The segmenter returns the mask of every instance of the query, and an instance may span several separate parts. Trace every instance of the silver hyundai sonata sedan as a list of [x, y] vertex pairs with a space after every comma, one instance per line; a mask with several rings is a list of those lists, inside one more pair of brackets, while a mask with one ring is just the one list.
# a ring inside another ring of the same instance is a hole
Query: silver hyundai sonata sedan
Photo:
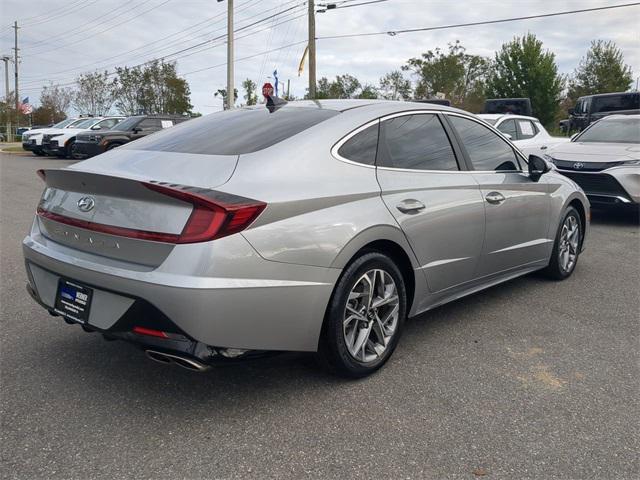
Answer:
[[187, 122], [64, 169], [49, 169], [38, 172], [46, 183], [33, 225], [23, 244], [31, 296], [53, 315], [111, 339], [123, 339], [140, 345], [152, 359], [201, 371], [216, 363], [278, 351], [316, 351], [322, 363], [338, 374], [363, 377], [384, 365], [398, 344], [405, 319], [461, 297], [536, 270], [543, 270], [552, 278], [565, 279], [574, 272], [589, 226], [589, 202], [578, 186], [538, 156], [525, 159], [501, 133], [466, 112], [442, 106], [405, 102], [329, 100], [279, 103], [218, 113]]

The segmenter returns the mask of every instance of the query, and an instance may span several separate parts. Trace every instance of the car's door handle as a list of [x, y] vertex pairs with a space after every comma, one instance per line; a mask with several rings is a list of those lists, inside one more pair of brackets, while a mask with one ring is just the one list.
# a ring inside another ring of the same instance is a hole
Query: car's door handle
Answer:
[[414, 213], [425, 208], [425, 205], [421, 202], [417, 200], [413, 199], [406, 199], [399, 203], [396, 207], [400, 212], [405, 213]]
[[544, 145], [539, 148], [542, 150], [546, 150], [548, 147], [545, 145]]
[[485, 197], [486, 201], [489, 203], [494, 204], [498, 204], [502, 203], [505, 199], [503, 195], [498, 192], [489, 192]]

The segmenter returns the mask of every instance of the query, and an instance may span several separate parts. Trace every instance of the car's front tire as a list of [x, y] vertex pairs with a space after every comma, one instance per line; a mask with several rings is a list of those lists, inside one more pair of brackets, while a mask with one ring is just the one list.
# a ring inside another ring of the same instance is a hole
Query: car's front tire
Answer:
[[318, 352], [319, 362], [335, 374], [351, 377], [361, 377], [371, 374], [382, 366], [389, 358], [397, 346], [406, 315], [407, 299], [405, 283], [400, 270], [390, 257], [378, 252], [368, 252], [355, 259], [345, 270], [337, 283], [329, 303], [325, 317]]
[[571, 276], [576, 267], [579, 257], [582, 244], [583, 234], [583, 227], [580, 215], [574, 207], [569, 207], [566, 212], [558, 228], [550, 261], [544, 272], [550, 278], [557, 280], [563, 280]]

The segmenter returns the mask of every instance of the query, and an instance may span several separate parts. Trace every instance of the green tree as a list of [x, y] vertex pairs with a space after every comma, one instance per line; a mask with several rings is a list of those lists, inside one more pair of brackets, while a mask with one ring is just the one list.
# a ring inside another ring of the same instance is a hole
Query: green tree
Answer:
[[366, 85], [363, 85], [360, 91], [357, 96], [358, 99], [377, 99], [378, 97], [378, 90], [372, 85], [364, 84]]
[[568, 97], [574, 101], [581, 96], [601, 93], [627, 91], [631, 86], [633, 81], [632, 69], [624, 63], [624, 57], [621, 50], [611, 41], [596, 40], [591, 42], [590, 48], [585, 56], [581, 60], [570, 79]]
[[480, 56], [467, 54], [465, 48], [457, 41], [449, 44], [446, 52], [438, 48], [423, 53], [421, 57], [409, 59], [401, 69], [405, 71], [411, 71], [417, 78], [415, 90], [415, 98], [433, 98], [437, 93], [444, 93], [453, 105], [465, 108], [469, 102], [470, 98], [482, 97], [486, 77], [490, 63], [486, 58]]
[[406, 79], [401, 70], [396, 70], [386, 74], [380, 78], [379, 85], [380, 96], [385, 99], [392, 100], [409, 100], [412, 96], [412, 88], [410, 80]]
[[145, 67], [142, 72], [142, 81], [139, 101], [142, 111], [148, 114], [173, 114], [182, 115], [189, 114], [193, 107], [190, 102], [190, 89], [186, 80], [178, 77], [175, 62], [163, 62], [155, 61]]
[[564, 85], [564, 79], [558, 72], [554, 54], [548, 51], [544, 51], [542, 43], [532, 33], [520, 38], [516, 37], [511, 42], [503, 44], [500, 50], [496, 53], [491, 75], [488, 80], [486, 93], [488, 97], [497, 98], [509, 98], [528, 97], [531, 101], [533, 114], [539, 118], [543, 124], [548, 125], [552, 124], [561, 99], [561, 95]]
[[116, 70], [118, 77], [118, 84], [116, 90], [115, 106], [120, 113], [124, 115], [130, 116], [139, 114], [143, 112], [142, 99], [143, 69], [139, 66], [134, 67], [117, 67]]
[[[369, 85], [362, 85], [360, 81], [352, 75], [348, 74], [343, 75], [337, 75], [334, 81], [330, 81], [327, 77], [322, 77], [318, 80], [316, 90], [316, 99], [340, 99], [363, 98], [378, 98], [376, 87]], [[308, 98], [308, 93], [305, 97]]]
[[[213, 95], [217, 97], [220, 96], [223, 102], [223, 109], [227, 110], [227, 104], [226, 100], [227, 94], [227, 90], [223, 88], [222, 89], [218, 89]], [[234, 88], [234, 103], [237, 101], [238, 97], [238, 90]]]
[[106, 71], [81, 74], [76, 81], [77, 86], [73, 96], [72, 104], [77, 111], [82, 114], [101, 115], [105, 115], [110, 111], [115, 99], [117, 84], [117, 78], [109, 78], [112, 76]]
[[246, 105], [256, 105], [257, 101], [257, 96], [256, 92], [257, 84], [248, 78], [242, 82], [242, 87], [245, 91], [244, 98], [246, 102]]

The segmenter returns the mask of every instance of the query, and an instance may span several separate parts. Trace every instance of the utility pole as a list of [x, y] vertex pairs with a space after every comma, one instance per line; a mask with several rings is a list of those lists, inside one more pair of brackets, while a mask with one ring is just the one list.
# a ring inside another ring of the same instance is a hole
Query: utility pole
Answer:
[[19, 76], [18, 71], [19, 67], [18, 58], [18, 29], [19, 29], [17, 21], [15, 21], [13, 26], [14, 30], [14, 39], [15, 43], [14, 48], [14, 70], [15, 74], [14, 78], [15, 82], [15, 97], [16, 119], [16, 130], [19, 125], [19, 95], [18, 80]]
[[316, 95], [316, 55], [315, 32], [315, 9], [314, 0], [308, 0], [308, 48], [309, 70], [309, 84], [308, 93], [310, 99], [315, 99]]
[[227, 48], [227, 109], [232, 109], [235, 103], [234, 71], [234, 29], [233, 12], [234, 14], [233, 0], [227, 0], [227, 27], [228, 31]]
[[5, 54], [2, 58], [5, 64], [5, 100], [7, 105], [6, 126], [6, 141], [8, 142], [10, 138], [11, 126], [11, 118], [9, 114], [9, 95], [10, 91], [9, 86], [9, 68], [8, 64], [11, 59], [11, 57]]

